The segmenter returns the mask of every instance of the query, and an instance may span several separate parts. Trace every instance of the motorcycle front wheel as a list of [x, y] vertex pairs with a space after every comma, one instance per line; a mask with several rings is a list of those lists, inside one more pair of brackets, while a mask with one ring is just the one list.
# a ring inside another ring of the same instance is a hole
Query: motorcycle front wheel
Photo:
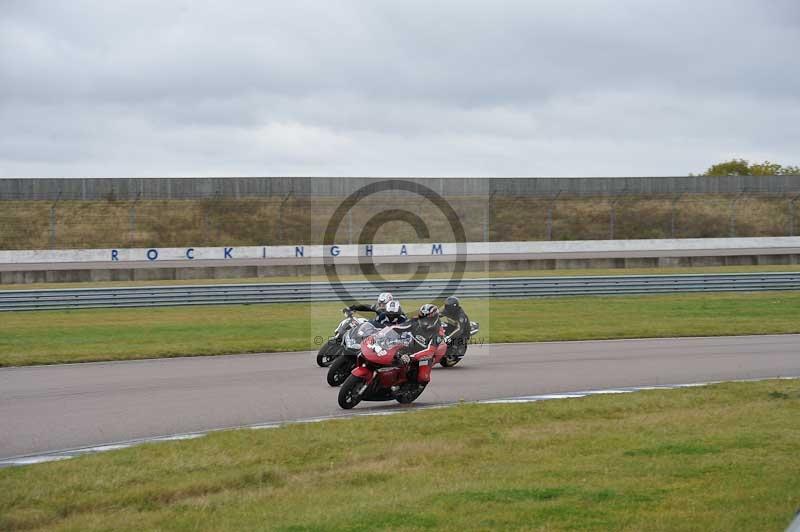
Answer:
[[316, 357], [317, 364], [321, 367], [329, 367], [331, 364], [338, 354], [339, 344], [329, 341], [328, 340], [320, 349]]
[[398, 394], [396, 398], [397, 402], [403, 404], [407, 404], [411, 403], [419, 397], [426, 387], [427, 383], [416, 383], [418, 384], [409, 385], [408, 389], [405, 389]]
[[330, 386], [335, 387], [340, 386], [347, 378], [355, 367], [355, 361], [354, 357], [346, 356], [337, 356], [330, 366], [327, 375], [327, 381]]
[[359, 392], [366, 382], [364, 380], [351, 374], [347, 378], [341, 387], [338, 396], [338, 403], [341, 408], [346, 409], [351, 409], [361, 402], [361, 396]]

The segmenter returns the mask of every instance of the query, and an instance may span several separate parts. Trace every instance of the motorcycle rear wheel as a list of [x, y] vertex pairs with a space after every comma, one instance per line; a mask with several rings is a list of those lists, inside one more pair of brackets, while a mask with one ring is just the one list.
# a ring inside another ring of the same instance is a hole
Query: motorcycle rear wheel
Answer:
[[329, 367], [331, 364], [338, 354], [339, 344], [329, 341], [320, 348], [316, 357], [317, 364], [321, 367]]
[[441, 366], [449, 368], [455, 366], [460, 362], [461, 358], [449, 355], [445, 355], [440, 361]]
[[446, 354], [440, 361], [441, 366], [449, 368], [454, 366], [458, 364], [463, 357], [466, 352], [466, 345], [460, 345], [458, 346], [450, 346]]
[[419, 397], [427, 386], [427, 383], [419, 383], [414, 387], [410, 388], [408, 391], [404, 391], [399, 394], [396, 398], [397, 402], [403, 404], [407, 404], [411, 403]]
[[340, 355], [330, 364], [327, 376], [327, 381], [330, 386], [337, 387], [341, 385], [347, 378], [355, 367], [355, 361], [353, 357]]
[[358, 392], [364, 384], [364, 380], [351, 374], [347, 378], [341, 387], [338, 396], [338, 403], [341, 408], [346, 409], [351, 409], [361, 402], [361, 396]]

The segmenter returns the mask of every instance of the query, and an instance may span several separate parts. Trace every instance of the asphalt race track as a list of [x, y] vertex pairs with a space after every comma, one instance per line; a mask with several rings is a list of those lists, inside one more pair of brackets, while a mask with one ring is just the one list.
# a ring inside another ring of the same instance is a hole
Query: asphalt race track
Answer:
[[[341, 414], [336, 401], [337, 390], [325, 384], [326, 369], [315, 366], [314, 353], [306, 352], [79, 364], [0, 369], [0, 459], [24, 455], [134, 439], [269, 422]], [[566, 342], [472, 346], [462, 364], [453, 369], [435, 368], [430, 385], [416, 403], [423, 405], [464, 400], [478, 400], [632, 386], [676, 384], [739, 379], [800, 376], [800, 335]], [[361, 403], [356, 410], [410, 408], [388, 403]]]

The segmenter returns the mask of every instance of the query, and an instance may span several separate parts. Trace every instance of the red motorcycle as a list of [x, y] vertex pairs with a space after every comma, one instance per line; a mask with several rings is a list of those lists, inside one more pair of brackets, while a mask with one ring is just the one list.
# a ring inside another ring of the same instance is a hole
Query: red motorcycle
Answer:
[[[412, 337], [409, 332], [399, 333], [392, 327], [388, 327], [364, 340], [361, 345], [361, 351], [357, 358], [356, 366], [341, 387], [338, 396], [338, 404], [344, 409], [351, 409], [363, 400], [368, 401], [382, 401], [395, 400], [403, 404], [411, 403], [419, 397], [429, 382], [432, 366], [441, 360], [447, 350], [447, 345], [443, 341], [409, 356], [411, 360], [406, 364], [397, 364], [396, 357], [400, 350], [411, 345]], [[440, 337], [444, 333], [440, 329]]]

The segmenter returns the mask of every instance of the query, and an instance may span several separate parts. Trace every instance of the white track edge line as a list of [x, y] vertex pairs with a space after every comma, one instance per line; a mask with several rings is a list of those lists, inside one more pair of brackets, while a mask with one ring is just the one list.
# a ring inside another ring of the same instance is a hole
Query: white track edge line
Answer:
[[800, 375], [699, 382], [663, 385], [649, 385], [569, 392], [565, 392], [504, 398], [454, 402], [375, 412], [354, 412], [335, 415], [218, 428], [201, 431], [160, 436], [108, 443], [94, 446], [75, 448], [7, 458], [0, 460], [0, 468], [20, 466], [63, 460], [87, 454], [93, 454], [132, 447], [137, 445], [170, 441], [180, 441], [200, 438], [212, 433], [229, 430], [256, 430], [278, 428], [289, 425], [311, 423], [359, 417], [384, 416], [433, 409], [452, 407], [461, 404], [521, 404], [548, 400], [582, 398], [595, 395], [630, 393], [640, 391], [665, 390], [700, 387], [731, 382], [756, 382], [768, 380], [795, 380], [800, 379]]

